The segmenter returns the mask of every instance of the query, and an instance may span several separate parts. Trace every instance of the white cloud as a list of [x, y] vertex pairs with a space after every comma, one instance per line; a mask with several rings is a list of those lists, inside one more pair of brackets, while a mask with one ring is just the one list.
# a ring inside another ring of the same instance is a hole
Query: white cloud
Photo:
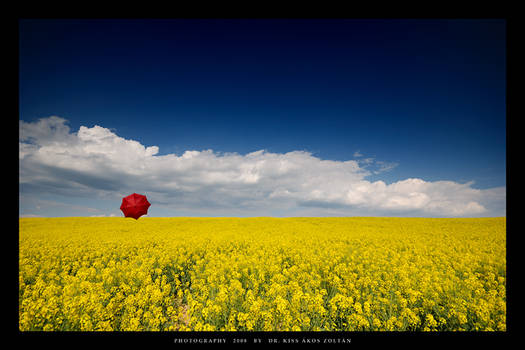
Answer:
[[[20, 190], [29, 195], [50, 194], [78, 197], [93, 197], [116, 200], [132, 192], [145, 193], [154, 205], [189, 212], [242, 212], [248, 215], [266, 215], [277, 212], [312, 213], [312, 208], [318, 208], [318, 213], [334, 211], [342, 215], [358, 215], [362, 213], [389, 215], [473, 216], [490, 214], [490, 208], [504, 208], [505, 188], [482, 190], [472, 188], [472, 183], [462, 184], [450, 181], [429, 182], [419, 179], [406, 179], [388, 185], [382, 181], [371, 182], [365, 179], [370, 175], [387, 171], [398, 165], [369, 159], [341, 161], [323, 160], [303, 150], [284, 153], [273, 153], [260, 150], [244, 155], [233, 153], [222, 154], [209, 150], [188, 150], [179, 156], [175, 154], [158, 155], [160, 149], [156, 146], [145, 147], [137, 141], [124, 139], [108, 129], [100, 126], [88, 127], [83, 126], [75, 133], [70, 132], [66, 119], [51, 116], [32, 123], [20, 122]], [[378, 170], [367, 170], [374, 162]], [[357, 151], [353, 157], [363, 156]]]
[[398, 163], [393, 162], [377, 161], [376, 162], [378, 169], [374, 171], [374, 174], [378, 174], [389, 171], [393, 169], [398, 166]]
[[[108, 215], [104, 214], [100, 214], [98, 215], [90, 215], [90, 217], [115, 217], [118, 215], [114, 214], [110, 214]], [[144, 215], [142, 216], [148, 216], [146, 215], [148, 214]]]

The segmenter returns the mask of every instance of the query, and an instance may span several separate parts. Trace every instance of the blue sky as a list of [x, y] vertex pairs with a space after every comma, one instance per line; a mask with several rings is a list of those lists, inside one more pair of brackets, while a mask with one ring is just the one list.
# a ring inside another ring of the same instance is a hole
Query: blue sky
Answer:
[[[126, 190], [152, 192], [151, 216], [197, 215], [210, 216], [306, 215], [471, 216], [505, 215], [506, 160], [506, 39], [504, 20], [46, 20], [21, 20], [19, 26], [19, 111], [21, 144], [36, 146], [20, 159], [20, 216], [51, 216], [120, 215], [113, 205]], [[177, 179], [169, 189], [131, 176], [132, 172], [116, 169], [130, 164], [118, 162], [110, 169], [100, 170], [94, 165], [113, 161], [100, 141], [94, 153], [100, 158], [84, 157], [93, 140], [76, 140], [81, 127], [105, 134], [108, 139], [134, 141], [145, 147], [158, 146], [158, 151], [135, 160], [158, 179]], [[271, 168], [277, 158], [290, 162], [305, 174], [315, 173], [320, 182]], [[180, 157], [187, 151], [212, 150], [211, 160], [197, 162], [206, 154], [184, 158], [187, 165], [175, 170], [171, 156]], [[229, 182], [210, 180], [183, 182], [184, 168], [196, 178], [221, 171]], [[467, 192], [460, 197], [451, 196], [458, 190], [438, 187], [458, 184]], [[285, 207], [276, 206], [271, 193], [284, 193]], [[302, 186], [289, 187], [285, 176], [295, 176]], [[225, 204], [212, 195], [223, 196], [226, 188], [233, 194]], [[332, 161], [326, 171], [317, 174], [319, 161]], [[249, 168], [258, 177], [252, 182], [242, 172]], [[72, 150], [66, 161], [56, 147]], [[389, 185], [401, 182], [409, 187], [404, 192]], [[453, 204], [459, 209], [451, 212], [437, 210]], [[248, 159], [245, 155], [261, 150], [267, 152]], [[68, 131], [58, 136], [55, 130], [67, 125]], [[409, 185], [408, 179], [419, 179], [425, 183]], [[37, 130], [49, 130], [47, 135], [33, 133]], [[59, 185], [68, 180], [70, 191]], [[339, 187], [324, 188], [324, 181]], [[208, 205], [204, 193], [212, 194]], [[103, 180], [91, 177], [104, 173]], [[226, 161], [232, 168], [220, 168]], [[356, 184], [363, 180], [366, 190]], [[301, 158], [295, 151], [310, 155]], [[349, 173], [362, 175], [347, 178]], [[228, 157], [235, 152], [240, 158]], [[371, 199], [382, 197], [381, 203]]]

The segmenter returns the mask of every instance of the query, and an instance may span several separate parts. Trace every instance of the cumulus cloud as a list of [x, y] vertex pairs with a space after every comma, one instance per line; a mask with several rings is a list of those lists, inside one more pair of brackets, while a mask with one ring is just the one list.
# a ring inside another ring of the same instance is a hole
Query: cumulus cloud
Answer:
[[20, 218], [37, 218], [42, 217], [41, 215], [33, 214], [22, 214], [21, 213]]
[[[20, 121], [19, 155], [20, 163], [20, 191], [29, 194], [57, 194], [66, 196], [102, 198], [116, 200], [132, 192], [144, 193], [157, 205], [176, 210], [243, 213], [258, 215], [272, 211], [309, 213], [335, 211], [341, 215], [355, 215], [361, 213], [381, 213], [386, 215], [475, 216], [487, 214], [492, 208], [501, 207], [505, 200], [505, 188], [482, 190], [473, 188], [471, 183], [462, 184], [451, 181], [428, 182], [414, 177], [389, 184], [382, 181], [369, 182], [367, 176], [390, 170], [398, 164], [376, 161], [371, 158], [343, 161], [323, 160], [305, 151], [294, 151], [286, 153], [273, 153], [261, 150], [243, 155], [235, 153], [222, 153], [211, 150], [188, 150], [179, 155], [173, 154], [160, 155], [158, 146], [145, 146], [134, 140], [126, 140], [103, 126], [82, 127], [76, 132], [71, 132], [64, 118], [50, 117], [31, 123]], [[366, 169], [374, 162], [379, 170]]]

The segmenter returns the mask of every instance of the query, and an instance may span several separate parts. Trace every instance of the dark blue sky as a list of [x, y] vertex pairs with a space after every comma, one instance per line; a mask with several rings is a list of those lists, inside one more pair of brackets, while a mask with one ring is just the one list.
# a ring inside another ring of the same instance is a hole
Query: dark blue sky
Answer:
[[161, 154], [207, 149], [244, 154], [261, 149], [276, 152], [306, 150], [323, 159], [350, 160], [358, 149], [366, 157], [397, 164], [395, 168], [370, 180], [381, 179], [388, 183], [408, 178], [420, 178], [426, 181], [447, 180], [462, 182], [475, 181], [474, 188], [505, 186], [506, 122], [505, 90], [506, 84], [506, 35], [504, 20], [20, 20], [19, 119], [29, 122], [53, 115], [68, 119], [73, 132], [82, 125], [90, 127], [96, 124], [113, 130], [122, 137], [139, 141], [146, 146], [159, 145]]

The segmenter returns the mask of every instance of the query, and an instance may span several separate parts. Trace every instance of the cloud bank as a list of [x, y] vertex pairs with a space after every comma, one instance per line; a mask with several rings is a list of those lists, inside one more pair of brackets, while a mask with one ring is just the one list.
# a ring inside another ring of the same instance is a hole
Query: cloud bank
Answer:
[[[411, 178], [388, 184], [382, 181], [368, 182], [367, 176], [389, 170], [398, 164], [377, 161], [378, 170], [370, 171], [366, 166], [375, 161], [371, 158], [345, 161], [323, 160], [305, 151], [294, 151], [286, 153], [273, 153], [261, 150], [243, 155], [235, 153], [189, 150], [180, 155], [172, 154], [160, 155], [158, 146], [147, 147], [136, 141], [124, 139], [108, 129], [97, 125], [90, 128], [81, 126], [77, 132], [71, 132], [65, 119], [54, 116], [31, 123], [20, 121], [19, 148], [19, 170], [20, 192], [26, 195], [58, 194], [64, 196], [108, 199], [117, 201], [132, 192], [147, 194], [152, 204], [173, 210], [173, 216], [179, 210], [210, 213], [217, 212], [258, 216], [277, 212], [319, 216], [330, 214], [342, 215], [441, 216], [488, 216], [497, 208], [505, 208], [505, 187], [481, 190], [472, 187], [472, 182], [462, 184], [451, 181], [428, 182], [417, 178]], [[353, 155], [361, 157], [361, 152]]]

